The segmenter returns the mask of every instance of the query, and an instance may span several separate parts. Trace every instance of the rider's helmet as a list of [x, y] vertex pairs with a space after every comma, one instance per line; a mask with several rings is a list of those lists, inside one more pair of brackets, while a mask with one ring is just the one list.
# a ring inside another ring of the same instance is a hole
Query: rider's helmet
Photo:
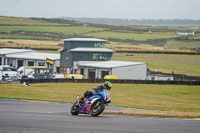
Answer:
[[105, 89], [110, 90], [111, 90], [112, 86], [112, 83], [108, 81], [105, 81], [104, 84]]

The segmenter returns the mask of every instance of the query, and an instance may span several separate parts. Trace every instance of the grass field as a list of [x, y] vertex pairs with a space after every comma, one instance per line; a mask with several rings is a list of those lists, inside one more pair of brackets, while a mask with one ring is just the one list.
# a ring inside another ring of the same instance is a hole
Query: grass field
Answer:
[[[42, 21], [38, 21], [27, 18], [23, 18], [11, 17], [6, 17], [0, 16], [0, 24], [9, 25], [52, 25], [52, 24], [53, 23], [50, 23]], [[55, 25], [57, 24], [53, 24], [54, 25]]]
[[158, 47], [146, 44], [140, 44], [136, 45], [129, 43], [114, 42], [110, 42], [106, 44], [105, 43], [105, 47], [111, 49], [120, 51], [124, 51], [139, 50], [143, 51], [142, 50], [144, 51], [146, 50], [149, 51], [147, 50], [151, 51], [155, 50], [157, 51], [161, 51], [165, 49], [162, 47]]
[[40, 32], [57, 33], [63, 33], [67, 35], [75, 34], [76, 32], [76, 34], [87, 33], [93, 31], [101, 31], [105, 29], [103, 28], [98, 28], [88, 27], [78, 26], [74, 26], [66, 27], [68, 26], [63, 27], [57, 26], [0, 26], [0, 32], [4, 32], [19, 31], [23, 31]]
[[143, 33], [139, 34], [135, 33], [127, 33], [111, 32], [100, 32], [96, 33], [86, 34], [89, 36], [95, 37], [108, 39], [109, 38], [115, 38], [125, 40], [129, 39], [132, 40], [144, 41], [146, 40], [163, 39], [174, 38], [179, 37], [179, 35], [173, 34], [155, 34]]
[[136, 44], [130, 43], [114, 42], [110, 42], [106, 44], [105, 45], [106, 48], [112, 49], [116, 51], [137, 51], [142, 52], [146, 51], [151, 52], [155, 51], [156, 53], [156, 51], [161, 52], [176, 52], [183, 53], [181, 52], [189, 53], [187, 52], [194, 53], [195, 53], [195, 51], [190, 49], [190, 51], [188, 46], [188, 49], [167, 49], [161, 46], [155, 46], [148, 44]]
[[[113, 84], [113, 88], [111, 92], [111, 96], [112, 102], [110, 105], [115, 106], [129, 107], [146, 109], [150, 109], [170, 111], [192, 112], [196, 113], [200, 113], [200, 86], [175, 85], [155, 85], [133, 84]], [[7, 98], [26, 99], [48, 101], [67, 102], [71, 103], [75, 101], [75, 95], [82, 95], [85, 90], [91, 90], [92, 86], [99, 85], [96, 83], [42, 83], [38, 84], [31, 84], [31, 87], [23, 87], [22, 84], [0, 84], [0, 98]]]
[[22, 39], [31, 40], [53, 40], [51, 38], [42, 36], [43, 37], [39, 36], [28, 35], [18, 34], [0, 34], [0, 39], [20, 39], [24, 40]]
[[[59, 44], [63, 44], [63, 42], [61, 41], [48, 41], [40, 40], [42, 41], [36, 40], [31, 40], [15, 39], [0, 39], [0, 42], [1, 46], [8, 47], [23, 47], [25, 46], [33, 48], [49, 48], [60, 49], [63, 47], [58, 45]], [[50, 51], [45, 51], [48, 52], [52, 52]]]
[[10, 43], [18, 44], [31, 46], [32, 45], [53, 45], [64, 44], [63, 41], [45, 41], [31, 40], [27, 40], [19, 39], [21, 40], [17, 39], [0, 39], [0, 42], [3, 43], [7, 44]]
[[194, 36], [193, 35], [192, 39], [200, 39], [200, 35], [199, 34]]
[[195, 49], [200, 47], [200, 41], [183, 41], [185, 42], [181, 41], [169, 41], [165, 44], [165, 48], [170, 49], [184, 49], [182, 50], [187, 49]]
[[125, 58], [127, 58], [127, 55], [132, 55], [132, 57], [136, 56], [134, 57], [148, 58], [146, 57], [158, 59], [160, 58], [173, 59], [178, 59], [193, 60], [200, 61], [200, 55], [192, 55], [176, 54], [146, 54], [140, 53], [142, 54], [138, 53], [114, 53], [114, 57], [115, 55], [117, 56], [121, 56]]
[[[138, 49], [142, 51], [167, 51], [171, 50], [181, 52], [185, 52], [185, 50], [189, 50], [196, 53], [195, 49], [199, 47], [199, 41], [193, 39], [199, 39], [199, 34], [198, 34], [199, 29], [190, 29], [197, 32], [196, 36], [190, 36], [184, 37], [174, 33], [178, 30], [189, 30], [184, 28], [176, 27], [149, 26], [114, 26], [98, 25], [86, 24], [74, 21], [58, 19], [33, 18], [24, 18], [10, 17], [6, 17], [0, 16], [0, 39], [15, 39], [38, 40], [56, 40], [58, 41], [70, 37], [96, 37], [111, 40], [111, 39], [117, 41], [113, 43], [118, 43], [115, 49], [117, 50], [121, 49], [126, 50], [133, 50]], [[129, 42], [132, 46], [129, 48], [125, 48], [127, 45], [127, 43], [120, 43], [122, 42]], [[149, 33], [150, 30], [153, 33]], [[158, 45], [160, 47], [154, 47]], [[113, 48], [115, 46], [110, 46]]]
[[[112, 59], [114, 60], [140, 62], [147, 62], [148, 64], [148, 68], [153, 71], [156, 70], [163, 72], [170, 73], [174, 72], [176, 74], [186, 74], [192, 76], [199, 76], [200, 74], [199, 63], [193, 63], [189, 61], [200, 61], [200, 55], [185, 55], [161, 54], [142, 54], [118, 53], [114, 53], [114, 54]], [[130, 56], [131, 54], [133, 56]], [[127, 56], [128, 54], [129, 56]]]

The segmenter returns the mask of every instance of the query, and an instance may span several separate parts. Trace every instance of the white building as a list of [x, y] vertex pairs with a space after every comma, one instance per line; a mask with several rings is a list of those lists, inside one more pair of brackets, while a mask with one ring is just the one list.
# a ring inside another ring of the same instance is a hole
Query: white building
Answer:
[[159, 74], [150, 74], [147, 76], [147, 80], [154, 80], [167, 81], [173, 81], [174, 80], [174, 76], [173, 75]]
[[187, 35], [185, 36], [191, 35], [195, 35], [195, 33], [191, 31], [177, 31], [176, 34], [181, 35]]
[[0, 49], [0, 65], [7, 65], [8, 63], [6, 59], [6, 56], [9, 55], [21, 53], [24, 53], [35, 52], [35, 51], [27, 49], [13, 49], [4, 48]]
[[58, 73], [60, 68], [60, 54], [55, 54], [43, 53], [39, 53], [34, 50], [24, 49], [14, 49], [2, 48], [4, 49], [0, 49], [0, 65], [9, 65], [18, 68], [22, 66], [47, 66], [46, 61], [47, 58], [52, 60], [54, 61], [53, 70], [54, 73]]
[[134, 62], [116, 61], [91, 61], [87, 62], [81, 61], [78, 64], [78, 65], [80, 69], [80, 74], [84, 75], [86, 78], [93, 79], [103, 79], [105, 75], [113, 75], [117, 76], [118, 79], [122, 79], [139, 80], [145, 80], [147, 75], [147, 63], [139, 62]]

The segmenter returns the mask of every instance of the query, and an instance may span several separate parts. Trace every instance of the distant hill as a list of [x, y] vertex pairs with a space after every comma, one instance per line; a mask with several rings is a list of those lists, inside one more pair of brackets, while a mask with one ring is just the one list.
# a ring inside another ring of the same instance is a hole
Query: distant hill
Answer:
[[130, 19], [120, 19], [102, 18], [76, 18], [68, 17], [64, 17], [61, 19], [70, 20], [74, 20], [86, 23], [100, 24], [115, 25], [138, 25], [155, 26], [168, 26], [185, 27], [200, 27], [200, 20], [196, 20], [182, 19], [157, 19], [159, 20], [151, 19], [146, 19], [140, 20], [134, 19], [128, 20]]
[[[14, 17], [0, 16], [0, 47], [25, 47], [23, 46], [38, 48], [38, 47], [60, 49], [63, 45], [63, 41], [59, 41], [65, 38], [80, 37], [85, 37], [83, 38], [91, 37], [105, 39], [109, 41], [106, 47], [117, 51], [121, 50], [122, 51], [138, 51], [149, 51], [154, 50], [159, 51], [178, 50], [182, 52], [189, 51], [195, 52], [200, 46], [199, 44], [200, 40], [200, 28], [181, 27], [153, 26], [143, 26], [146, 25], [180, 25], [184, 25], [188, 26], [189, 24], [193, 26], [200, 24], [198, 20], [134, 20], [112, 19], [99, 19], [99, 21], [106, 24], [93, 24], [93, 22], [80, 22], [80, 20], [72, 20], [68, 18], [61, 19], [59, 18], [32, 18]], [[177, 31], [186, 32], [194, 32], [194, 35], [181, 35], [177, 34], [176, 35]], [[56, 42], [59, 45], [55, 45]], [[117, 26], [122, 25], [124, 26]]]

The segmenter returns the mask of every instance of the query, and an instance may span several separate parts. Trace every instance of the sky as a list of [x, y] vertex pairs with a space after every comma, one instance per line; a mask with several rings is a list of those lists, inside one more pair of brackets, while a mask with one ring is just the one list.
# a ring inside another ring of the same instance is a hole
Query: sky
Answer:
[[0, 0], [0, 16], [5, 16], [28, 17], [39, 17], [50, 18], [65, 17], [88, 18], [108, 18], [131, 19], [189, 19], [200, 20], [200, 0]]

